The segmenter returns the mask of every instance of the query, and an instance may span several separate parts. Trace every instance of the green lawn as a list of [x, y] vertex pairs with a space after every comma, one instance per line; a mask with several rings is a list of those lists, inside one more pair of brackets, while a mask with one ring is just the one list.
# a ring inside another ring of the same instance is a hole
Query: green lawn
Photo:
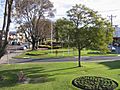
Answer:
[[[68, 49], [58, 49], [56, 50], [51, 50], [53, 51], [49, 50], [42, 50], [32, 51], [28, 51], [20, 55], [15, 57], [16, 58], [56, 58], [67, 57], [71, 57], [78, 56], [78, 52], [77, 49], [73, 50], [74, 49], [70, 49], [68, 53]], [[119, 54], [103, 54], [98, 51], [94, 50], [82, 50], [81, 54], [83, 55], [81, 56], [116, 56]], [[56, 53], [57, 50], [57, 55]]]
[[[53, 63], [37, 63], [21, 64], [5, 65], [1, 65], [0, 68], [0, 75], [3, 75], [5, 79], [4, 81], [0, 81], [0, 90], [78, 90], [77, 88], [72, 85], [72, 83], [71, 83], [74, 78], [81, 76], [86, 76], [90, 75], [91, 76], [95, 76], [106, 77], [114, 80], [118, 82], [119, 83], [119, 87], [115, 90], [120, 90], [120, 61], [114, 61], [110, 62], [95, 63], [91, 62], [84, 62], [82, 63], [83, 67], [79, 68], [75, 66], [77, 66], [77, 62], [63, 62], [57, 63], [59, 62]], [[27, 77], [31, 78], [33, 80], [28, 84], [22, 84], [16, 83], [17, 81], [16, 77], [18, 76], [16, 75], [21, 69], [25, 73]]]

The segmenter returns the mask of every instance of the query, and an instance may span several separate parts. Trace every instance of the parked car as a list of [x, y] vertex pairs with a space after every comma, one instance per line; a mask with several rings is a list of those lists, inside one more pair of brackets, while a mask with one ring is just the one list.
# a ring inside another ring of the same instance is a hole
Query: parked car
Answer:
[[23, 44], [27, 49], [31, 47], [30, 46], [29, 43], [23, 43]]
[[26, 50], [27, 49], [25, 45], [21, 45], [23, 46], [18, 47], [18, 50]]
[[116, 50], [116, 48], [114, 46], [110, 45], [107, 47], [111, 50], [109, 51], [115, 52]]

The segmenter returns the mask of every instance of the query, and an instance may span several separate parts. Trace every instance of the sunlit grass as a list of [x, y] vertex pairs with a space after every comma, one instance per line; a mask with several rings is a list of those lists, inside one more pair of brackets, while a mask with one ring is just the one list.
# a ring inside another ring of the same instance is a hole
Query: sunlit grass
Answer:
[[[77, 88], [72, 85], [72, 80], [77, 77], [84, 76], [95, 76], [106, 77], [114, 80], [118, 82], [119, 83], [119, 87], [115, 90], [120, 90], [120, 61], [114, 61], [110, 62], [106, 62], [98, 63], [86, 62], [82, 63], [82, 67], [77, 67], [77, 62], [65, 62], [57, 63], [59, 62], [53, 63], [40, 63], [22, 64], [5, 65], [1, 65], [0, 68], [0, 75], [3, 75], [5, 79], [4, 81], [0, 81], [0, 90], [78, 90]], [[17, 73], [22, 70], [27, 77], [33, 80], [28, 84], [19, 84], [17, 81]]]
[[[52, 50], [40, 50], [32, 51], [28, 51], [20, 55], [15, 57], [16, 58], [54, 58], [69, 57], [73, 57], [78, 56], [78, 52], [77, 49], [54, 49]], [[99, 52], [101, 51], [93, 50], [82, 50], [81, 53], [82, 56], [116, 56], [119, 54], [103, 54]]]

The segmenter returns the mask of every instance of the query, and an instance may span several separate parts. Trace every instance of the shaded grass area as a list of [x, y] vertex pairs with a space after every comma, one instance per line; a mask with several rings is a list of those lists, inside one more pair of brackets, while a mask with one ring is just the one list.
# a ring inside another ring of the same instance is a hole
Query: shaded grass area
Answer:
[[[119, 87], [115, 90], [120, 90], [120, 61], [112, 61], [110, 62], [102, 62], [98, 63], [86, 62], [82, 63], [83, 66], [79, 68], [78, 66], [77, 68], [77, 62], [65, 62], [57, 63], [59, 62], [53, 63], [40, 63], [22, 64], [5, 65], [1, 65], [0, 68], [0, 75], [4, 76], [4, 79], [6, 80], [0, 81], [0, 90], [78, 90], [77, 88], [72, 85], [72, 80], [77, 77], [84, 76], [96, 76], [109, 78], [114, 80], [118, 82], [119, 83]], [[17, 77], [17, 73], [22, 70], [27, 77], [31, 79], [31, 82], [28, 84], [22, 84], [18, 83]]]
[[[18, 56], [14, 57], [15, 58], [56, 58], [69, 57], [73, 57], [78, 56], [78, 52], [77, 49], [69, 49], [71, 50], [65, 49], [56, 49], [52, 50], [40, 50], [32, 51], [28, 51]], [[116, 56], [119, 54], [112, 53], [104, 54], [99, 51], [93, 50], [82, 50], [81, 53], [82, 56]]]
[[[115, 61], [112, 63], [112, 61], [109, 62], [102, 62], [98, 64], [102, 64], [109, 67], [109, 69], [120, 69], [120, 61]], [[114, 63], [114, 64], [113, 64]]]

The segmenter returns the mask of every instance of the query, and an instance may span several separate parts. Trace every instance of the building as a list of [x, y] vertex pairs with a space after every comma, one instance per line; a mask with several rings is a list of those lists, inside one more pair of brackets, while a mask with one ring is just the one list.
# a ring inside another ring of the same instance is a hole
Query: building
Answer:
[[10, 31], [8, 35], [9, 44], [16, 45], [17, 44], [21, 44], [25, 42], [25, 35], [22, 33], [21, 33], [14, 31]]
[[113, 34], [113, 46], [120, 46], [120, 27], [116, 26], [115, 27], [115, 32]]

